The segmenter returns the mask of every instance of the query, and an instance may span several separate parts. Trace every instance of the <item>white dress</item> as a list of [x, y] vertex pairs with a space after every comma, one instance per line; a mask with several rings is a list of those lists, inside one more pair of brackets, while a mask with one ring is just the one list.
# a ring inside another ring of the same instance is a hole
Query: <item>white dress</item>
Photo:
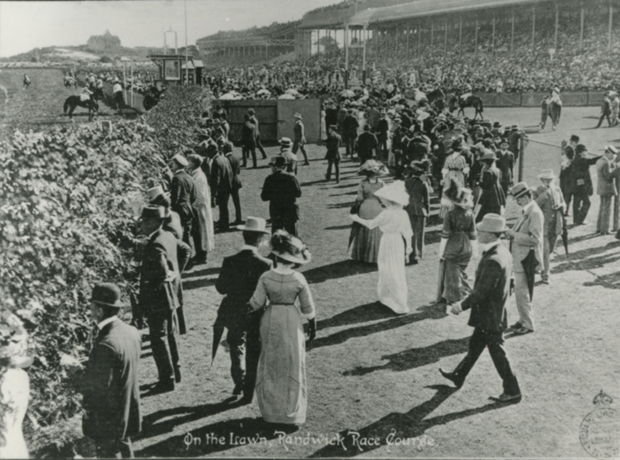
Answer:
[[210, 188], [207, 179], [202, 169], [198, 168], [190, 172], [196, 188], [196, 201], [192, 204], [197, 213], [200, 224], [202, 248], [203, 251], [210, 252], [214, 250], [214, 227], [212, 215]]
[[27, 373], [21, 369], [15, 368], [9, 368], [0, 379], [0, 406], [3, 406], [0, 414], [0, 459], [13, 458], [29, 458], [27, 447], [23, 436], [22, 427], [22, 423], [27, 409], [29, 397], [29, 378]]
[[406, 211], [399, 207], [392, 206], [384, 210], [374, 220], [357, 220], [361, 223], [372, 229], [379, 226], [383, 233], [380, 241], [378, 257], [378, 270], [379, 274], [378, 287], [378, 295], [380, 302], [399, 314], [404, 314], [409, 312], [407, 301], [408, 292], [405, 271], [405, 241], [411, 241], [413, 234], [409, 217]]

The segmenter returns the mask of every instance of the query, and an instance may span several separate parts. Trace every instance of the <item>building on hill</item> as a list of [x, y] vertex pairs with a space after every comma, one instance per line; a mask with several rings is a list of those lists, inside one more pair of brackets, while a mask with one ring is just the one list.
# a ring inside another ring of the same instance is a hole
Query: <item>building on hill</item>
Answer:
[[88, 39], [87, 44], [88, 48], [93, 51], [99, 52], [104, 51], [113, 51], [121, 48], [121, 42], [119, 37], [111, 34], [107, 29], [104, 35], [96, 36], [92, 36]]

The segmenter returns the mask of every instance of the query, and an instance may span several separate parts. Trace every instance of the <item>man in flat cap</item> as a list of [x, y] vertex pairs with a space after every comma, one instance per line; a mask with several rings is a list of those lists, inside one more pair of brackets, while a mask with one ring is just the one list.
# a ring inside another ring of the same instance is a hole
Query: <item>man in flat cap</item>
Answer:
[[93, 334], [93, 344], [85, 370], [79, 381], [80, 392], [84, 395], [83, 402], [84, 413], [82, 425], [84, 435], [95, 440], [97, 458], [133, 458], [133, 452], [130, 438], [141, 432], [139, 377], [138, 371], [141, 351], [141, 339], [137, 329], [125, 323], [117, 316], [123, 307], [120, 290], [116, 285], [108, 283], [96, 284], [92, 292], [90, 308], [92, 319], [96, 324]]
[[263, 186], [261, 197], [262, 201], [269, 201], [269, 210], [272, 223], [272, 233], [282, 228], [292, 235], [297, 236], [297, 222], [299, 219], [299, 210], [295, 200], [301, 196], [302, 192], [299, 183], [294, 175], [285, 171], [287, 164], [286, 158], [282, 156], [276, 156], [271, 159], [272, 170], [272, 174], [266, 177]]
[[191, 246], [191, 232], [192, 224], [195, 214], [192, 204], [196, 201], [196, 192], [192, 177], [187, 173], [186, 169], [189, 165], [188, 160], [181, 154], [175, 155], [170, 163], [170, 169], [174, 175], [171, 182], [170, 188], [171, 210], [177, 212], [180, 216], [183, 229], [183, 241]]

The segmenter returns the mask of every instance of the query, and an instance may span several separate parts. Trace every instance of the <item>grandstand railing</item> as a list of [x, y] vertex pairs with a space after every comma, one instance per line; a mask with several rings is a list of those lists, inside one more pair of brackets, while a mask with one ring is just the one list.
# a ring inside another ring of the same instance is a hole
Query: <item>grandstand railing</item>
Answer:
[[[496, 93], [479, 93], [474, 93], [481, 98], [485, 107], [539, 107], [543, 99], [548, 96], [548, 92]], [[604, 95], [607, 91], [566, 91], [562, 93], [563, 107], [574, 107], [597, 106], [601, 105]]]

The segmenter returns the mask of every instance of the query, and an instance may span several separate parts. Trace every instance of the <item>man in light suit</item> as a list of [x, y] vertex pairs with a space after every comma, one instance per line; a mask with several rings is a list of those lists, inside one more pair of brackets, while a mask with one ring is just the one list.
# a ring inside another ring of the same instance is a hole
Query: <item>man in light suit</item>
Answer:
[[597, 184], [597, 193], [600, 197], [600, 204], [596, 232], [605, 235], [610, 234], [610, 225], [612, 198], [618, 194], [614, 181], [614, 175], [613, 173], [615, 168], [614, 159], [618, 151], [614, 146], [608, 145], [605, 150], [605, 154], [597, 161], [596, 166], [597, 175], [598, 179]]
[[219, 208], [218, 232], [228, 232], [230, 224], [228, 206], [230, 196], [233, 186], [233, 174], [230, 161], [222, 154], [217, 151], [212, 158], [209, 182], [211, 189], [211, 194], [212, 200], [216, 203]]
[[525, 182], [519, 182], [509, 191], [517, 203], [522, 208], [522, 212], [512, 229], [506, 231], [506, 236], [511, 239], [511, 249], [513, 260], [513, 269], [515, 281], [515, 297], [520, 319], [510, 329], [516, 334], [526, 334], [534, 331], [533, 309], [526, 272], [523, 262], [529, 254], [532, 253], [539, 267], [543, 260], [543, 236], [544, 216], [538, 205], [533, 199], [532, 191]]
[[294, 118], [295, 118], [294, 133], [294, 138], [292, 152], [295, 155], [299, 149], [304, 157], [304, 164], [306, 167], [309, 163], [306, 150], [305, 149], [306, 140], [305, 135], [305, 129], [302, 120], [302, 115], [299, 113], [295, 113]]
[[[254, 313], [248, 314], [248, 303], [256, 288], [260, 276], [271, 268], [272, 262], [258, 254], [257, 249], [263, 239], [269, 232], [266, 228], [266, 221], [262, 218], [248, 217], [246, 224], [238, 227], [243, 230], [244, 244], [239, 252], [232, 256], [224, 258], [222, 268], [216, 284], [216, 288], [220, 294], [225, 295], [218, 311], [216, 325], [220, 325], [228, 329], [227, 338], [231, 360], [231, 374], [234, 384], [233, 395], [237, 396], [243, 393], [243, 401], [250, 403], [253, 397], [259, 356], [261, 348], [260, 339], [260, 313]], [[242, 363], [245, 353], [245, 367]]]
[[124, 323], [117, 316], [123, 306], [120, 301], [121, 293], [116, 284], [102, 283], [95, 286], [92, 293], [90, 309], [96, 328], [93, 334], [93, 346], [84, 372], [79, 382], [79, 390], [84, 396], [83, 401], [84, 415], [82, 425], [84, 435], [95, 440], [97, 458], [134, 458], [130, 437], [138, 434], [141, 430], [140, 398], [138, 372], [141, 350], [141, 339], [137, 329]]
[[447, 306], [447, 313], [457, 314], [468, 309], [472, 309], [468, 325], [475, 328], [470, 340], [468, 353], [453, 372], [446, 372], [440, 369], [440, 374], [460, 388], [484, 349], [488, 348], [495, 367], [503, 381], [503, 393], [497, 398], [491, 398], [500, 402], [520, 402], [521, 394], [517, 379], [513, 372], [504, 347], [503, 333], [507, 327], [507, 314], [505, 305], [510, 293], [510, 282], [512, 270], [512, 258], [510, 253], [500, 242], [501, 234], [508, 230], [503, 217], [497, 214], [490, 213], [485, 215], [482, 221], [477, 224], [478, 240], [484, 249], [477, 269], [473, 291], [462, 301]]

